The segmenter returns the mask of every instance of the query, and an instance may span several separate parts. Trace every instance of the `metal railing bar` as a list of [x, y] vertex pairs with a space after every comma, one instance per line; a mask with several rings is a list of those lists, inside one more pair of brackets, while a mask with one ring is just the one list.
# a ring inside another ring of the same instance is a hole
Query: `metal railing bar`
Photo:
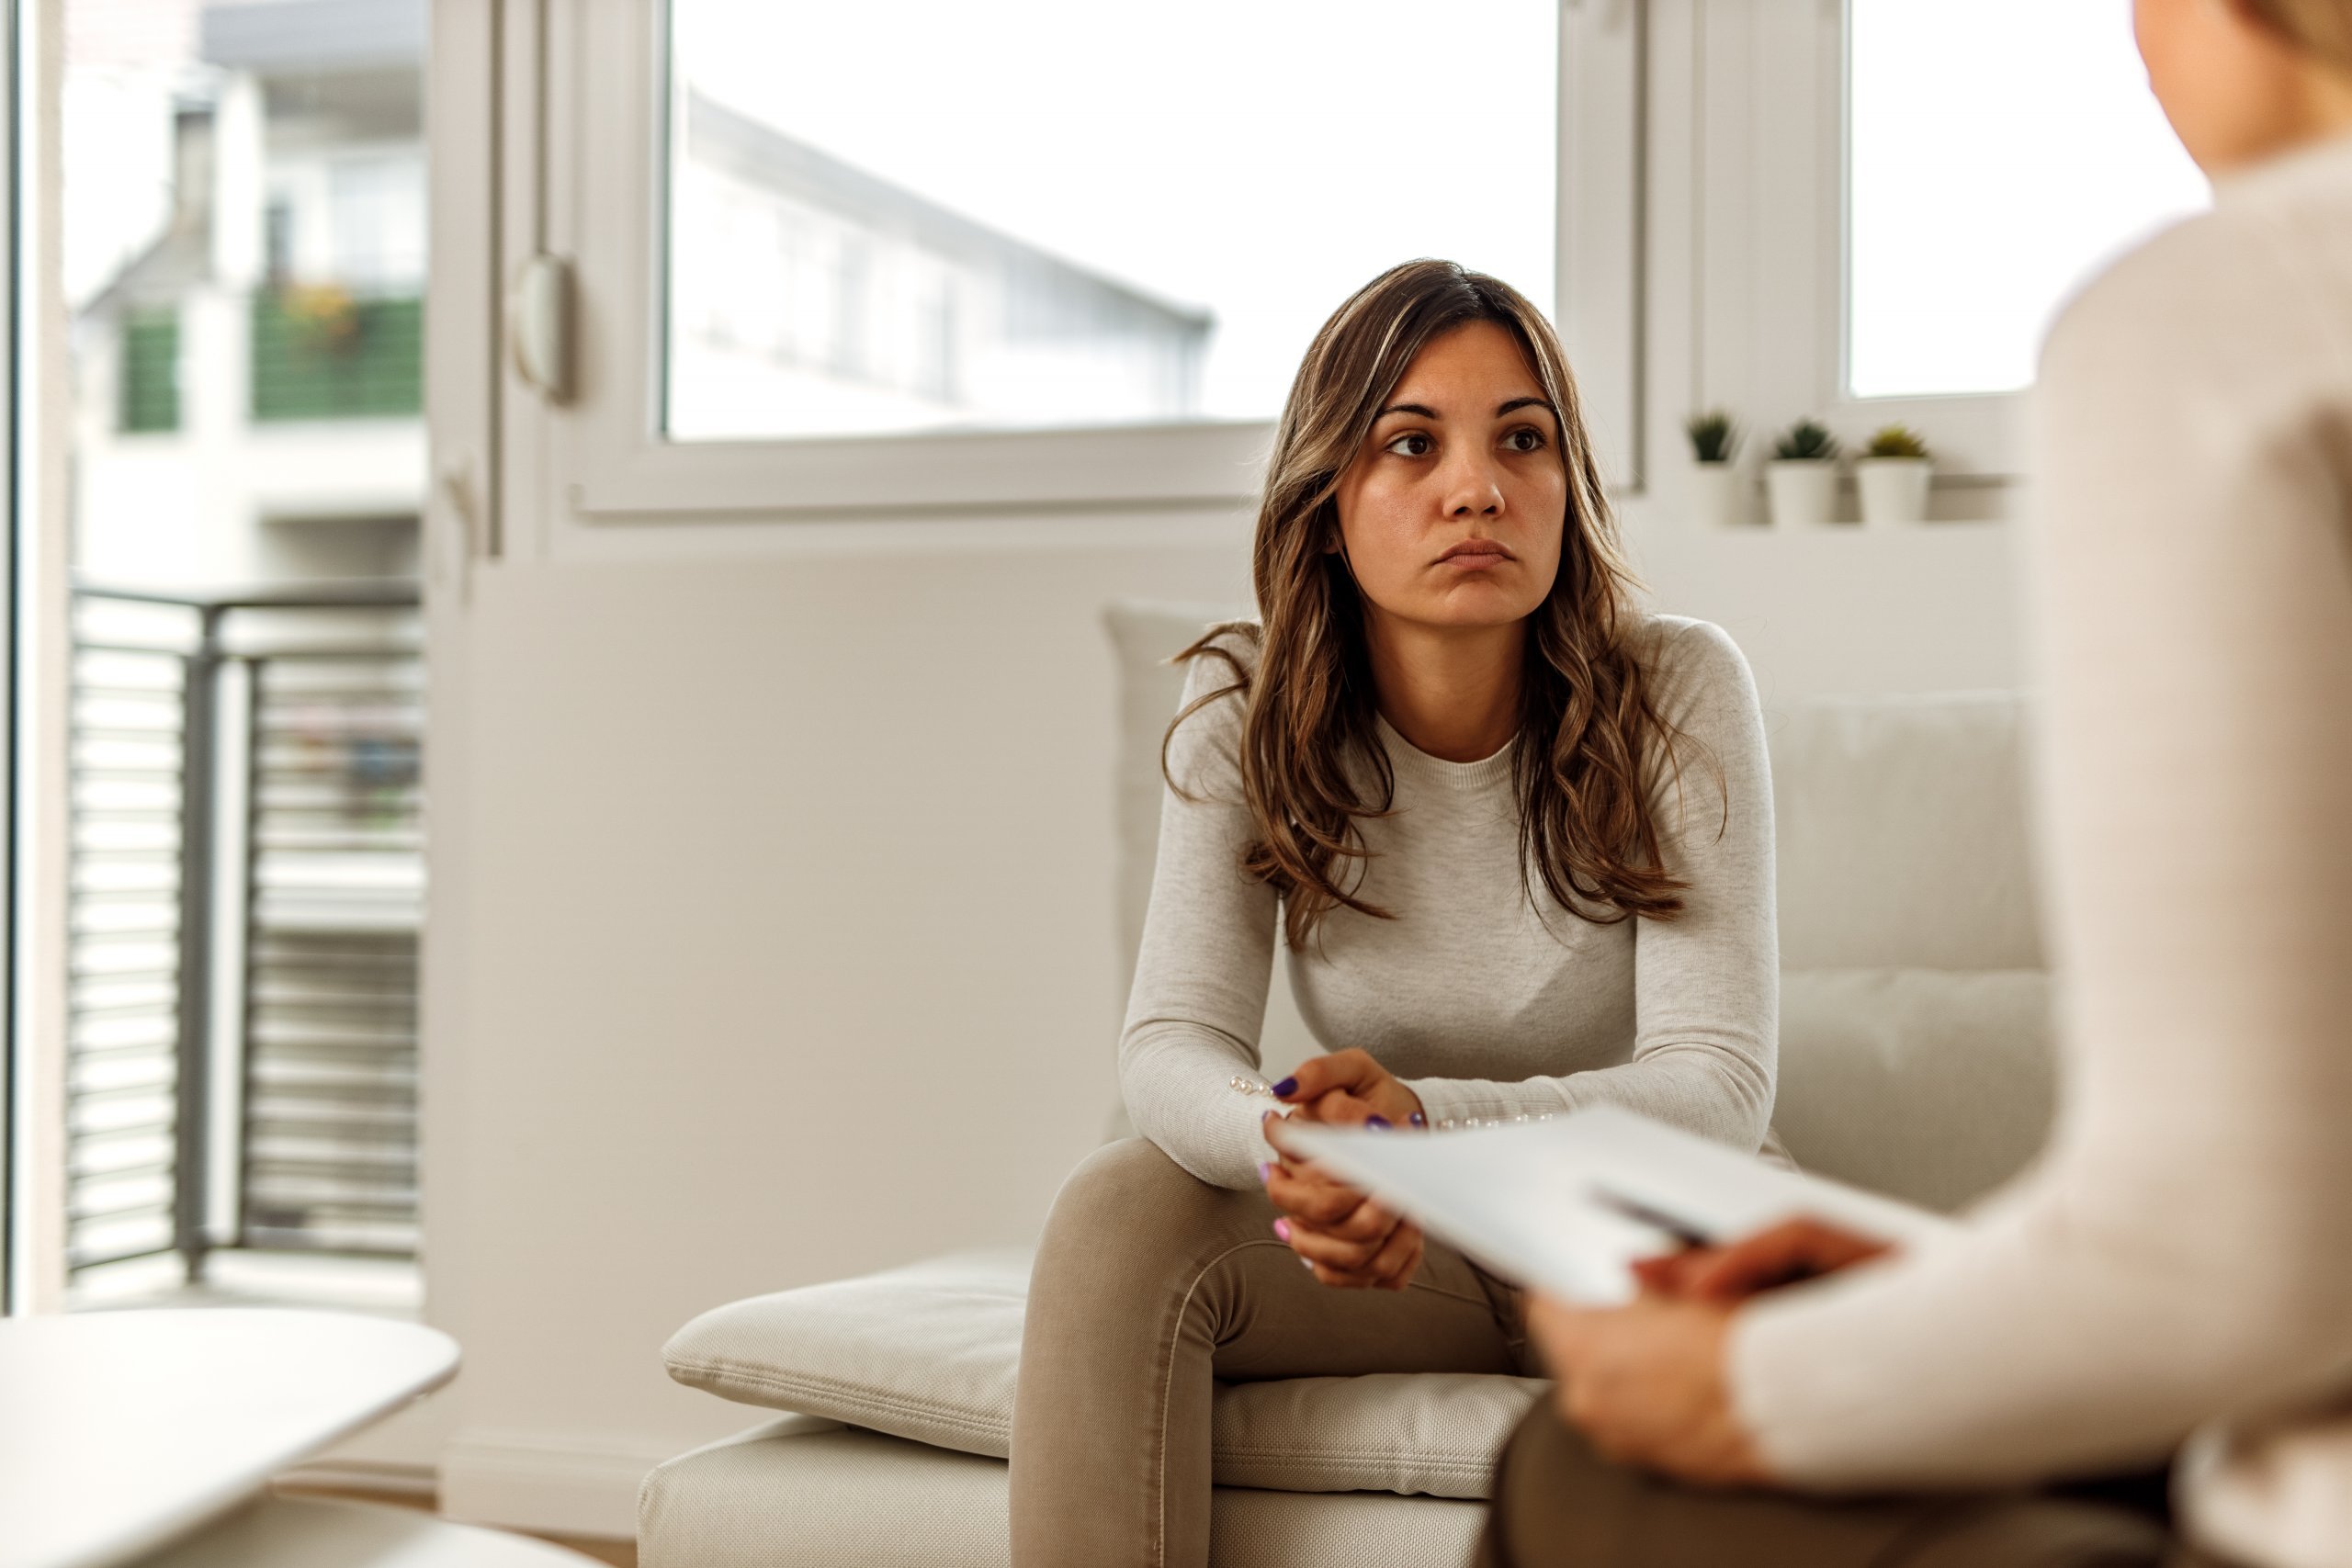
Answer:
[[74, 1129], [73, 1134], [75, 1141], [85, 1144], [108, 1141], [130, 1136], [168, 1138], [172, 1130], [170, 1124], [166, 1122], [127, 1124], [121, 1126]]
[[171, 1113], [168, 1103], [172, 1096], [174, 1077], [146, 1079], [135, 1085], [102, 1086], [93, 1089], [66, 1087], [65, 1097], [70, 1109], [82, 1109], [101, 1101], [120, 1100], [131, 1089], [158, 1102], [155, 1114], [150, 1117], [130, 1113], [108, 1116], [104, 1124], [109, 1130], [134, 1125], [142, 1125], [160, 1131], [167, 1126]]
[[103, 1269], [115, 1262], [135, 1262], [142, 1258], [162, 1258], [172, 1249], [172, 1244], [165, 1240], [164, 1246], [155, 1246], [135, 1253], [66, 1253], [66, 1272], [76, 1274], [84, 1269]]
[[322, 1244], [298, 1229], [277, 1227], [257, 1227], [244, 1246], [253, 1249], [284, 1251], [364, 1259], [408, 1258], [415, 1256], [414, 1246], [363, 1247]]
[[169, 1216], [169, 1199], [159, 1200], [150, 1199], [112, 1208], [77, 1206], [69, 1202], [64, 1212], [68, 1224], [95, 1224], [152, 1214], [161, 1218]]
[[175, 606], [195, 610], [390, 608], [416, 607], [421, 602], [421, 584], [410, 579], [357, 579], [263, 585], [204, 593], [85, 581], [74, 583], [72, 591], [76, 597]]
[[421, 642], [374, 648], [362, 645], [315, 645], [247, 649], [232, 649], [226, 651], [225, 658], [243, 660], [280, 660], [350, 662], [392, 660], [396, 661], [423, 660], [426, 650]]
[[75, 654], [92, 653], [118, 657], [150, 657], [185, 661], [193, 656], [190, 649], [167, 645], [103, 642], [77, 640], [74, 649]]
[[[75, 1267], [178, 1250], [193, 1280], [215, 1246], [278, 1247], [317, 1255], [413, 1256], [418, 878], [408, 872], [422, 847], [422, 790], [414, 775], [427, 686], [414, 584], [374, 581], [198, 593], [84, 582], [68, 721], [72, 812], [70, 1059], [112, 1081], [74, 1083], [69, 1162], [81, 1204], [71, 1224], [171, 1229], [172, 1240], [145, 1246], [143, 1234], [68, 1238]], [[210, 913], [233, 864], [220, 864], [214, 758], [240, 741], [218, 722], [244, 683], [245, 860], [242, 1041], [208, 1039]], [[244, 1080], [234, 1234], [215, 1235], [205, 1220], [208, 1058], [243, 1044], [235, 1069]], [[106, 602], [185, 610], [186, 641], [154, 624], [97, 619]], [[110, 1191], [169, 1181], [169, 1205], [113, 1201]], [[339, 626], [299, 614], [358, 610]], [[368, 886], [395, 865], [406, 886]], [[291, 616], [230, 623], [238, 610]]]
[[406, 1145], [415, 1144], [418, 1135], [413, 1113], [390, 1114], [354, 1108], [333, 1115], [321, 1114], [314, 1109], [300, 1113], [285, 1112], [274, 1119], [277, 1131], [284, 1134], [338, 1138]]
[[69, 1188], [82, 1183], [119, 1179], [149, 1179], [170, 1176], [174, 1168], [169, 1160], [146, 1164], [95, 1170], [79, 1168], [69, 1168], [66, 1173]]

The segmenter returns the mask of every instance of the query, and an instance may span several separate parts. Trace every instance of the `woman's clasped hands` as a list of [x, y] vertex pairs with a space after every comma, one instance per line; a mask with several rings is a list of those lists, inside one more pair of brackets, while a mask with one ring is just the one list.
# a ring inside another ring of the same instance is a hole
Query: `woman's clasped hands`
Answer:
[[[1283, 1145], [1283, 1113], [1268, 1111], [1265, 1134], [1279, 1156], [1261, 1168], [1268, 1197], [1281, 1214], [1273, 1228], [1319, 1282], [1334, 1287], [1401, 1291], [1409, 1284], [1422, 1259], [1424, 1245], [1421, 1230]], [[1427, 1121], [1418, 1096], [1371, 1056], [1359, 1049], [1312, 1058], [1272, 1089], [1289, 1108], [1288, 1119], [1335, 1126], [1419, 1129]]]

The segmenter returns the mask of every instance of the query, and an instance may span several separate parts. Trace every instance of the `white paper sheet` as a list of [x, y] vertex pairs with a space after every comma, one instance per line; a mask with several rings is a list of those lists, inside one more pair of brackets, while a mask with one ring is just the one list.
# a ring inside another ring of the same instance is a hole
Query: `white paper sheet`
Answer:
[[1347, 1130], [1292, 1122], [1280, 1134], [1286, 1143], [1499, 1274], [1580, 1304], [1615, 1305], [1632, 1298], [1631, 1262], [1677, 1248], [1681, 1235], [1728, 1241], [1804, 1214], [1901, 1246], [1927, 1245], [1951, 1227], [1940, 1215], [1821, 1178], [1787, 1170], [1626, 1111], [1603, 1106], [1542, 1122], [1444, 1133]]

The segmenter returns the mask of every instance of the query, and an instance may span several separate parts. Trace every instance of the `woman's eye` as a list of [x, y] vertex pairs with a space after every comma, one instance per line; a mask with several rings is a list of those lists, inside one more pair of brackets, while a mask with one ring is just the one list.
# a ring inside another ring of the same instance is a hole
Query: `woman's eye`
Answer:
[[1523, 426], [1510, 432], [1504, 439], [1506, 446], [1513, 452], [1529, 453], [1542, 450], [1547, 444], [1542, 433], [1532, 427]]
[[1433, 446], [1430, 437], [1424, 433], [1409, 432], [1394, 438], [1385, 446], [1385, 450], [1404, 457], [1420, 457], [1428, 455]]

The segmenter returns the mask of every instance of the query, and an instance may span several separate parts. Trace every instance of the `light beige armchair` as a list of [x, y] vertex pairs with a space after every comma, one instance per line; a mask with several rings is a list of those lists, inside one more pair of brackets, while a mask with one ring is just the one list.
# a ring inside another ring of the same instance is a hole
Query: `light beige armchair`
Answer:
[[[2052, 1094], [2046, 977], [2033, 903], [2015, 699], [1990, 695], [1813, 705], [1770, 723], [1777, 808], [1783, 986], [1779, 1130], [1808, 1168], [1948, 1209], [1993, 1187], [2030, 1158], [2044, 1136]], [[649, 1476], [639, 1498], [640, 1561], [648, 1568], [793, 1568], [835, 1564], [971, 1568], [1007, 1563], [1006, 1448], [1028, 1266], [1025, 1253], [972, 1254], [721, 1306], [683, 1327], [664, 1352], [673, 1377], [737, 1403], [792, 1413], [668, 1462]], [[1429, 1375], [1295, 1380], [1226, 1386], [1216, 1398], [1213, 1562], [1216, 1568], [1376, 1568], [1467, 1561], [1479, 1527], [1493, 1455], [1542, 1383], [1500, 1376]], [[1105, 615], [1122, 675], [1119, 891], [1130, 964], [1149, 886], [1159, 801], [1159, 742], [1182, 682], [1161, 660], [1197, 635], [1212, 608], [1119, 605]], [[1311, 1051], [1277, 980], [1265, 1049], [1271, 1065]]]

